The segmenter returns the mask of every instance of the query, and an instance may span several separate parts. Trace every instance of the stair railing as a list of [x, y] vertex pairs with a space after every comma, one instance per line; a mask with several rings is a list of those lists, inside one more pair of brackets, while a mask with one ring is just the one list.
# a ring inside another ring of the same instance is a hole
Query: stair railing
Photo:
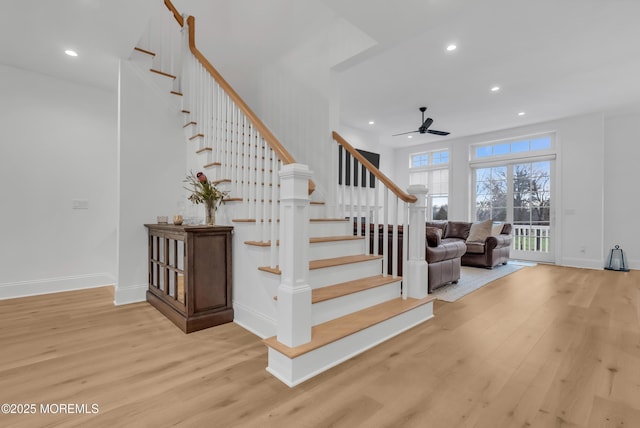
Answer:
[[[283, 165], [295, 163], [294, 159], [267, 127], [198, 49], [195, 40], [195, 17], [183, 17], [169, 0], [163, 1], [172, 14], [154, 18], [146, 37], [150, 51], [158, 53], [154, 59], [160, 71], [175, 76], [173, 93], [182, 97], [183, 112], [187, 115], [192, 134], [188, 137], [196, 147], [196, 152], [203, 161], [203, 165], [214, 170], [215, 181], [227, 183], [230, 188], [231, 202], [242, 201], [242, 216], [255, 221], [257, 230], [257, 240], [270, 243], [270, 267], [277, 267], [279, 179], [278, 173]], [[309, 195], [315, 188], [315, 184], [309, 179], [308, 187]], [[167, 20], [173, 21], [172, 28], [168, 26]], [[176, 21], [181, 31], [175, 31]]]
[[[339, 172], [333, 178], [336, 190], [338, 215], [354, 222], [354, 235], [363, 236], [365, 240], [365, 253], [383, 256], [382, 272], [384, 276], [391, 275], [395, 277], [402, 275], [404, 284], [408, 284], [409, 278], [408, 262], [409, 258], [408, 248], [410, 239], [415, 243], [424, 243], [425, 236], [411, 235], [411, 231], [424, 233], [424, 214], [422, 220], [414, 216], [422, 225], [417, 224], [411, 228], [409, 222], [409, 210], [414, 207], [419, 198], [403, 191], [341, 136], [335, 130], [332, 135], [335, 142], [333, 157], [337, 165], [334, 169]], [[399, 230], [402, 226], [402, 247], [399, 248]], [[403, 298], [407, 297], [408, 287], [403, 287]], [[399, 259], [403, 268], [402, 272], [399, 271]], [[397, 255], [401, 248], [401, 256]]]

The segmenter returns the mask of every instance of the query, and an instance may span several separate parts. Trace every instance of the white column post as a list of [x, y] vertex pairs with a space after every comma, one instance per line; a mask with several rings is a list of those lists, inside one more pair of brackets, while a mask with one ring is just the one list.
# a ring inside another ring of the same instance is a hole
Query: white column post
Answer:
[[407, 192], [417, 197], [416, 203], [410, 205], [409, 210], [409, 245], [408, 266], [409, 270], [408, 297], [413, 298], [425, 298], [428, 294], [428, 268], [426, 260], [426, 227], [425, 223], [426, 219], [426, 196], [428, 192], [427, 188], [423, 185], [410, 185]]
[[281, 273], [281, 282], [278, 288], [277, 313], [278, 311], [277, 340], [289, 347], [295, 347], [311, 341], [311, 288], [308, 283], [309, 269], [309, 206], [308, 183], [311, 176], [311, 172], [306, 165], [298, 164], [283, 165], [280, 174], [280, 235], [279, 262]]

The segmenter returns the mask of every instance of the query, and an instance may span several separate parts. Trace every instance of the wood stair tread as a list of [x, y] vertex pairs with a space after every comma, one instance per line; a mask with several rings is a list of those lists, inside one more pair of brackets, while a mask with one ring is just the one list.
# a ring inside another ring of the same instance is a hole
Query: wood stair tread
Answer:
[[154, 69], [150, 69], [151, 72], [167, 77], [172, 79], [176, 79], [176, 76], [159, 70]]
[[422, 299], [409, 298], [404, 300], [400, 297], [353, 313], [312, 327], [311, 342], [292, 348], [277, 341], [276, 335], [263, 340], [264, 344], [290, 358], [295, 358], [377, 324], [420, 306], [432, 302], [436, 297], [428, 296]]
[[402, 277], [397, 277], [378, 275], [370, 277], [362, 278], [329, 286], [318, 288], [312, 290], [312, 304], [321, 302], [356, 293], [362, 291], [397, 282], [402, 280]]
[[[310, 222], [324, 222], [322, 221], [331, 222], [346, 222], [349, 220], [347, 219], [341, 219], [321, 218], [315, 218], [313, 219], [309, 219]], [[244, 219], [232, 219], [232, 222], [254, 222], [257, 220], [254, 218], [248, 218]]]
[[[352, 256], [345, 256], [333, 258], [313, 260], [309, 262], [309, 269], [312, 270], [338, 266], [355, 263], [364, 262], [372, 260], [378, 260], [382, 259], [382, 256], [370, 255], [354, 255]], [[272, 268], [268, 266], [258, 267], [259, 270], [280, 275], [281, 273], [279, 266]]]
[[[316, 243], [333, 242], [349, 241], [358, 240], [364, 240], [364, 237], [349, 235], [343, 235], [339, 236], [335, 236], [315, 237], [310, 238], [310, 244]], [[271, 246], [271, 241], [245, 241], [245, 244], [254, 246], [267, 247]], [[280, 245], [278, 240], [276, 245]]]
[[156, 55], [155, 53], [138, 47], [134, 47], [134, 50], [148, 55], [153, 56], [155, 57]]

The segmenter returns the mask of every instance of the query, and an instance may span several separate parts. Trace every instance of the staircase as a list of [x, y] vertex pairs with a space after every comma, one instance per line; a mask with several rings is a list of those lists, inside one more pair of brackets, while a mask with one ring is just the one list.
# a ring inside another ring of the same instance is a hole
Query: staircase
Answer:
[[[426, 292], [426, 264], [424, 256], [424, 188], [416, 188], [413, 196], [399, 189], [336, 133], [327, 143], [335, 147], [335, 164], [328, 173], [337, 178], [338, 163], [343, 166], [341, 185], [336, 178], [334, 199], [329, 210], [313, 193], [315, 186], [306, 166], [297, 163], [271, 132], [249, 108], [195, 47], [194, 17], [183, 18], [169, 1], [165, 0], [166, 9], [157, 13], [131, 57], [167, 95], [183, 113], [185, 139], [190, 155], [188, 169], [203, 171], [230, 195], [219, 211], [218, 223], [234, 225], [234, 321], [263, 338], [269, 354], [268, 371], [289, 386], [294, 386], [388, 339], [433, 317], [433, 300]], [[362, 186], [346, 186], [346, 164], [354, 172], [366, 169]], [[398, 227], [411, 231], [400, 249], [397, 244]], [[398, 254], [404, 256], [405, 276], [397, 275]], [[383, 228], [373, 227], [365, 233], [366, 225], [381, 224]]]

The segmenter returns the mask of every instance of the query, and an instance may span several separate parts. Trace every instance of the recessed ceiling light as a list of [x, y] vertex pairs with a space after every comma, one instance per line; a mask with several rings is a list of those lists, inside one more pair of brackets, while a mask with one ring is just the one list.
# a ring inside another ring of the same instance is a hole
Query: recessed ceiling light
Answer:
[[522, 111], [518, 113], [518, 116], [524, 116], [526, 113]]
[[492, 92], [496, 92], [500, 90], [500, 87], [498, 86], [493, 86], [491, 89]]
[[410, 138], [412, 138], [414, 137], [410, 135], [406, 138], [412, 139]]
[[371, 125], [375, 124], [375, 122], [373, 121], [369, 121], [368, 124]]
[[457, 46], [455, 44], [451, 44], [447, 46], [446, 50], [449, 51], [453, 51], [457, 49]]
[[69, 56], [76, 57], [78, 56], [77, 52], [76, 52], [72, 50], [65, 50], [65, 54], [67, 54]]

